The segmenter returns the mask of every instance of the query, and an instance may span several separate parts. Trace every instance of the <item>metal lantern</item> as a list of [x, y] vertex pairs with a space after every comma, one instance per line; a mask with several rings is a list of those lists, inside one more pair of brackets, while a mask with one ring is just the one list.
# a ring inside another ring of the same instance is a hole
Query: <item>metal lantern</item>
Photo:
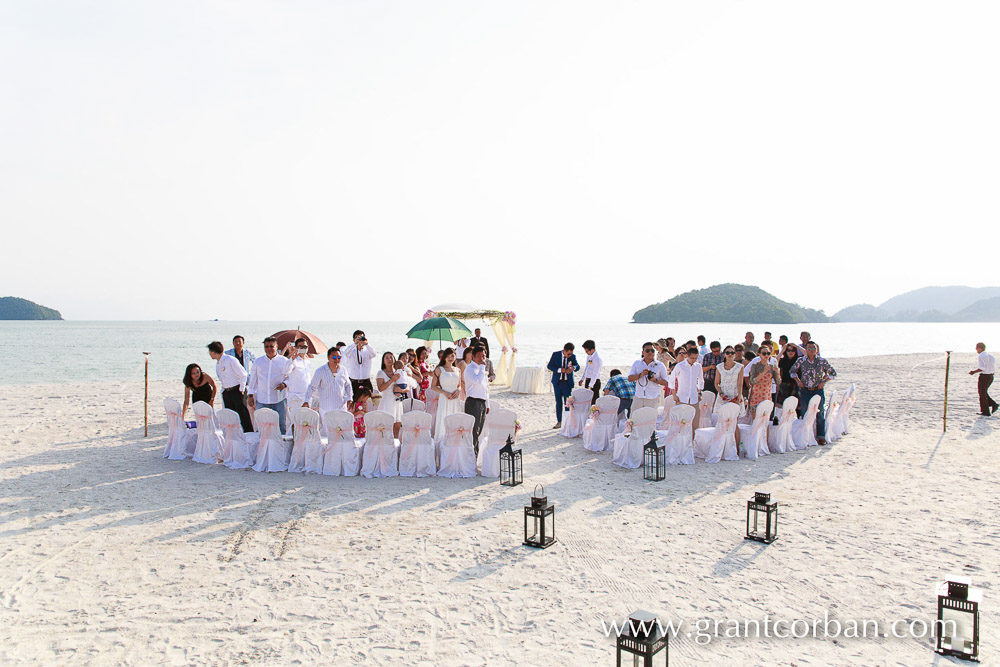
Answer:
[[745, 539], [755, 540], [769, 544], [777, 539], [778, 507], [777, 501], [771, 501], [769, 493], [756, 492], [754, 497], [747, 502], [747, 523]]
[[643, 467], [644, 475], [644, 479], [650, 481], [661, 481], [665, 479], [666, 460], [665, 447], [657, 445], [657, 440], [655, 430], [649, 441], [644, 447], [644, 463]]
[[540, 493], [544, 494], [544, 488], [537, 484], [530, 500], [530, 504], [524, 507], [524, 545], [536, 548], [547, 548], [556, 542], [554, 514], [554, 503], [549, 503], [546, 496], [538, 493], [539, 488], [543, 489]]
[[617, 638], [617, 650], [616, 663], [617, 667], [621, 667], [623, 654], [632, 654], [633, 662], [633, 667], [652, 667], [654, 658], [657, 653], [664, 651], [664, 665], [669, 665], [668, 635], [662, 631], [655, 615], [644, 611], [638, 610], [629, 615], [628, 621]]
[[980, 630], [979, 615], [979, 606], [982, 600], [982, 591], [971, 587], [971, 579], [952, 575], [948, 580], [940, 583], [937, 588], [936, 652], [943, 655], [979, 662], [979, 634]]
[[512, 437], [508, 436], [506, 443], [499, 451], [500, 463], [500, 485], [513, 486], [520, 485], [523, 481], [522, 456], [522, 450], [518, 449], [514, 450]]

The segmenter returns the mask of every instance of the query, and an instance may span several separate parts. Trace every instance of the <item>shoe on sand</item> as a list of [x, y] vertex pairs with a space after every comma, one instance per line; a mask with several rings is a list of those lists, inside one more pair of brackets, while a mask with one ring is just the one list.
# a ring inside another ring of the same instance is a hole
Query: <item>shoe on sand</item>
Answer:
[[561, 422], [557, 422], [552, 428], [553, 429], [557, 429], [561, 428]]
[[824, 445], [827, 443], [826, 442], [825, 438], [817, 438], [817, 443], [820, 445]]

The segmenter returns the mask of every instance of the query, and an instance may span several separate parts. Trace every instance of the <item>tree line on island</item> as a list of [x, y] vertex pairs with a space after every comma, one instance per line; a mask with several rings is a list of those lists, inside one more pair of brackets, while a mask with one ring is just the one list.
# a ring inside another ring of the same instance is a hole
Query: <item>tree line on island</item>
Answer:
[[42, 306], [26, 299], [8, 296], [0, 298], [0, 320], [62, 320], [60, 312], [56, 310]]
[[843, 309], [829, 317], [822, 311], [783, 301], [756, 286], [728, 283], [683, 293], [663, 302], [640, 309], [633, 316], [634, 323], [685, 322], [735, 322], [776, 324], [817, 322], [1000, 322], [1000, 287], [925, 287], [893, 297], [880, 305], [860, 304]]

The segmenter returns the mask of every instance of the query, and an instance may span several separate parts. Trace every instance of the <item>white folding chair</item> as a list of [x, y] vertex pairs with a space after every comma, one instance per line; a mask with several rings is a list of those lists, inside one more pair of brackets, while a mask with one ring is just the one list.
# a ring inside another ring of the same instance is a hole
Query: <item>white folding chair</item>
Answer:
[[162, 456], [171, 460], [183, 460], [190, 459], [193, 455], [197, 441], [197, 437], [195, 433], [186, 428], [182, 416], [182, 405], [173, 398], [164, 398], [164, 408], [167, 416], [168, 432], [168, 439]]
[[366, 435], [361, 474], [368, 478], [398, 476], [398, 444], [393, 435], [394, 414], [377, 410], [365, 414]]
[[723, 459], [728, 460], [739, 460], [735, 438], [735, 434], [740, 408], [738, 404], [730, 403], [719, 409], [717, 424], [713, 427], [695, 429], [694, 450], [695, 456], [702, 458], [708, 463], [716, 463]]
[[699, 419], [698, 428], [709, 428], [715, 423], [713, 420], [713, 411], [716, 398], [716, 394], [711, 391], [703, 391], [699, 408]]
[[221, 437], [215, 429], [215, 410], [207, 403], [199, 401], [191, 405], [195, 416], [197, 440], [194, 454], [192, 458], [195, 462], [206, 464], [214, 464], [223, 460], [224, 456], [224, 444]]
[[587, 388], [580, 387], [572, 391], [571, 398], [571, 403], [569, 415], [564, 415], [563, 423], [558, 435], [570, 438], [580, 437], [583, 433], [593, 400], [593, 391]]
[[826, 427], [826, 436], [828, 441], [832, 441], [840, 438], [846, 435], [848, 423], [849, 413], [854, 402], [855, 385], [853, 383], [844, 391], [840, 404], [840, 408], [832, 418], [827, 420]]
[[433, 418], [429, 413], [414, 410], [403, 414], [400, 435], [399, 476], [420, 477], [432, 476], [436, 474], [435, 450], [431, 435], [431, 425]]
[[354, 415], [344, 410], [333, 410], [325, 413], [324, 418], [328, 436], [328, 442], [323, 455], [323, 474], [333, 476], [357, 476], [360, 472], [364, 443], [354, 437]]
[[632, 424], [630, 433], [619, 434], [615, 437], [612, 461], [615, 465], [627, 468], [637, 468], [642, 465], [643, 447], [649, 442], [656, 425], [657, 409], [653, 407], [644, 407], [634, 411], [631, 418]]
[[445, 427], [445, 432], [440, 448], [440, 463], [437, 476], [454, 478], [459, 477], [476, 477], [476, 456], [473, 443], [472, 432], [475, 420], [472, 415], [457, 413], [446, 417], [444, 421]]
[[664, 422], [666, 429], [657, 431], [658, 445], [665, 447], [666, 460], [668, 465], [686, 464], [694, 464], [693, 439], [691, 424], [697, 412], [695, 406], [682, 404], [672, 407]]
[[282, 439], [279, 427], [279, 417], [277, 412], [269, 408], [257, 408], [254, 413], [254, 418], [260, 437], [253, 468], [256, 472], [282, 472], [287, 470], [290, 456], [290, 443]]
[[810, 399], [803, 418], [794, 420], [792, 424], [792, 437], [796, 450], [800, 450], [805, 449], [810, 446], [814, 446], [818, 445], [815, 429], [815, 423], [821, 398], [820, 396], [816, 395]]
[[481, 438], [480, 448], [477, 463], [482, 477], [500, 477], [499, 451], [506, 443], [508, 436], [515, 442], [517, 437], [516, 413], [507, 409], [491, 409], [490, 415], [488, 436], [484, 445]]
[[248, 434], [244, 433], [239, 414], [232, 410], [223, 408], [216, 412], [216, 419], [223, 433], [223, 438], [227, 455], [222, 462], [231, 469], [244, 469], [251, 468], [254, 464], [254, 456], [257, 444], [257, 434], [252, 433]]
[[426, 411], [426, 405], [424, 401], [412, 398], [408, 398], [403, 401], [403, 413], [405, 414], [412, 411], [418, 411], [422, 412]]
[[756, 414], [751, 424], [737, 424], [741, 437], [741, 442], [739, 447], [742, 451], [745, 459], [755, 460], [760, 456], [769, 455], [768, 444], [768, 430], [774, 405], [772, 401], [766, 400], [757, 405]]
[[676, 395], [671, 394], [665, 397], [662, 406], [659, 407], [658, 414], [657, 423], [660, 424], [667, 418], [668, 420], [671, 409], [677, 405]]
[[289, 410], [290, 414], [288, 417], [287, 423], [293, 436], [287, 472], [294, 473], [301, 473], [305, 472], [305, 467], [306, 457], [305, 452], [306, 436], [309, 429], [307, 424], [309, 423], [304, 416], [303, 410], [309, 410], [309, 408], [297, 407]]
[[321, 474], [323, 470], [325, 446], [320, 432], [321, 428], [321, 422], [319, 413], [309, 408], [300, 408], [293, 410], [294, 438], [288, 471]]
[[595, 405], [597, 409], [585, 427], [583, 438], [584, 448], [596, 452], [601, 452], [613, 447], [613, 442], [616, 435], [620, 398], [610, 394], [599, 398]]
[[832, 443], [840, 438], [840, 436], [833, 427], [838, 417], [842, 401], [837, 400], [836, 392], [831, 391], [831, 397], [826, 407], [825, 420], [826, 431], [825, 438], [828, 443]]
[[852, 383], [849, 388], [850, 394], [846, 401], [846, 408], [841, 419], [841, 431], [842, 435], [847, 435], [849, 431], [849, 418], [857, 399], [857, 392], [854, 384]]
[[770, 429], [768, 436], [768, 447], [770, 452], [775, 454], [784, 453], [796, 450], [792, 434], [792, 425], [796, 418], [796, 412], [798, 401], [797, 396], [789, 396], [783, 402], [778, 425]]

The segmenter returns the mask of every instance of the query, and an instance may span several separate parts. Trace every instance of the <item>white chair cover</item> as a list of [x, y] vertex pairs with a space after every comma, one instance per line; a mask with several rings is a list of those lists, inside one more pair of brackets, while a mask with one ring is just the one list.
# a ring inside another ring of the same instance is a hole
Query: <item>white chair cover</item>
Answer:
[[826, 436], [828, 441], [833, 441], [842, 437], [846, 432], [846, 425], [850, 408], [853, 403], [854, 386], [852, 383], [843, 393], [839, 409], [833, 417], [828, 417], [826, 424]]
[[399, 471], [399, 476], [416, 477], [432, 476], [436, 474], [435, 450], [431, 435], [432, 416], [426, 412], [414, 410], [403, 414], [400, 436]]
[[818, 412], [818, 408], [821, 398], [817, 395], [811, 398], [807, 407], [804, 417], [801, 419], [795, 419], [792, 425], [792, 437], [796, 451], [804, 449], [810, 446], [814, 446], [818, 445], [816, 438], [815, 423]]
[[768, 442], [769, 452], [777, 454], [790, 452], [796, 448], [792, 436], [792, 425], [796, 418], [796, 413], [798, 398], [794, 396], [789, 396], [783, 402], [778, 425], [770, 429], [768, 436]]
[[698, 428], [707, 428], [712, 427], [714, 423], [712, 418], [714, 406], [716, 399], [716, 393], [709, 391], [703, 391], [700, 403], [699, 418]]
[[223, 408], [216, 412], [216, 419], [223, 433], [223, 437], [227, 454], [223, 461], [226, 466], [232, 469], [244, 469], [251, 468], [254, 464], [254, 456], [257, 444], [256, 440], [257, 434], [244, 434], [239, 414], [232, 410]]
[[293, 410], [294, 438], [288, 471], [322, 474], [326, 445], [322, 442], [321, 429], [321, 422], [319, 413], [311, 409], [301, 407]]
[[614, 395], [609, 395], [598, 398], [596, 405], [598, 412], [588, 421], [583, 434], [583, 443], [585, 448], [591, 451], [600, 452], [611, 448], [616, 434], [618, 418], [617, 417], [620, 405], [620, 398]]
[[196, 462], [206, 464], [213, 464], [222, 461], [225, 453], [223, 440], [215, 429], [215, 410], [207, 403], [199, 401], [191, 405], [195, 416], [197, 440], [195, 450], [192, 459]]
[[403, 401], [403, 413], [405, 414], [412, 411], [426, 412], [426, 406], [425, 402], [417, 399], [410, 398]]
[[444, 477], [476, 477], [476, 457], [473, 444], [472, 433], [474, 422], [473, 416], [462, 413], [450, 415], [445, 418], [445, 432], [440, 448], [440, 464], [437, 475]]
[[573, 438], [582, 436], [590, 412], [590, 408], [593, 402], [593, 391], [589, 389], [580, 387], [571, 392], [572, 404], [568, 415], [564, 414], [562, 427], [559, 432], [561, 436]]
[[[731, 403], [720, 408], [716, 425], [710, 428], [698, 428], [695, 432], [694, 452], [697, 457], [702, 458], [708, 463], [716, 463], [723, 459], [728, 460], [738, 460], [738, 456], [735, 435], [740, 409], [739, 405]], [[706, 405], [702, 404], [703, 411]]]
[[756, 416], [751, 424], [737, 424], [740, 431], [741, 441], [739, 447], [741, 455], [746, 459], [755, 460], [760, 456], [769, 455], [768, 442], [768, 429], [774, 405], [772, 401], [766, 400], [758, 404], [756, 410]]
[[377, 410], [365, 414], [366, 437], [361, 474], [368, 478], [398, 476], [398, 444], [393, 435], [394, 414]]
[[616, 465], [627, 468], [637, 468], [642, 465], [643, 447], [649, 442], [656, 425], [657, 409], [653, 407], [644, 407], [634, 411], [631, 418], [633, 425], [629, 434], [623, 433], [615, 436], [612, 461]]
[[[300, 413], [301, 410], [308, 410], [308, 408], [295, 407], [289, 410], [289, 414], [287, 421], [289, 428], [293, 435], [291, 450], [287, 472], [294, 473], [301, 473], [305, 472], [306, 455], [305, 450], [306, 436], [310, 428], [305, 424], [301, 424]], [[318, 429], [318, 419], [316, 426]]]
[[846, 405], [846, 409], [843, 410], [843, 415], [841, 419], [840, 427], [842, 436], [848, 434], [849, 430], [849, 418], [857, 399], [855, 384], [852, 383], [849, 388], [850, 393], [849, 398], [845, 400]]
[[695, 407], [690, 405], [675, 405], [669, 412], [665, 421], [665, 429], [657, 432], [659, 444], [665, 447], [666, 460], [668, 465], [686, 464], [694, 464], [693, 441], [691, 424], [697, 412]]
[[839, 413], [841, 408], [844, 404], [843, 400], [838, 400], [835, 392], [831, 392], [831, 397], [826, 407], [825, 421], [826, 429], [825, 437], [827, 442], [831, 443], [839, 440], [842, 434], [837, 432], [835, 425], [839, 417]]
[[669, 418], [670, 410], [677, 405], [676, 395], [672, 394], [664, 398], [663, 404], [659, 408], [657, 422], [659, 424]]
[[355, 439], [353, 430], [354, 416], [345, 410], [332, 410], [323, 415], [328, 435], [328, 443], [324, 451], [323, 460], [323, 474], [334, 476], [355, 476], [359, 474], [364, 446], [363, 441]]
[[516, 423], [517, 417], [516, 412], [506, 409], [491, 408], [489, 424], [488, 423], [489, 432], [485, 446], [481, 437], [477, 464], [480, 471], [480, 475], [484, 477], [500, 477], [500, 470], [499, 451], [506, 443], [508, 436], [516, 443], [517, 433]]
[[184, 460], [189, 459], [193, 456], [197, 440], [196, 434], [188, 429], [183, 421], [181, 404], [173, 398], [164, 398], [164, 408], [167, 416], [168, 432], [168, 437], [163, 456], [172, 460]]
[[256, 472], [282, 472], [287, 470], [290, 456], [290, 443], [283, 440], [279, 428], [279, 417], [276, 411], [269, 408], [257, 408], [254, 413], [254, 418], [260, 437], [253, 468]]

